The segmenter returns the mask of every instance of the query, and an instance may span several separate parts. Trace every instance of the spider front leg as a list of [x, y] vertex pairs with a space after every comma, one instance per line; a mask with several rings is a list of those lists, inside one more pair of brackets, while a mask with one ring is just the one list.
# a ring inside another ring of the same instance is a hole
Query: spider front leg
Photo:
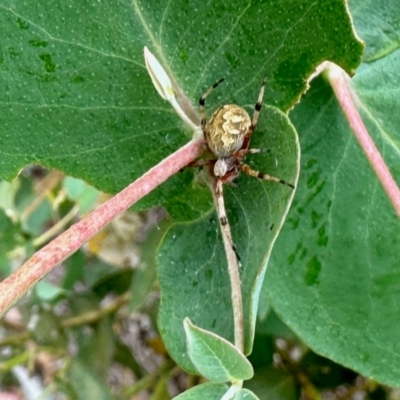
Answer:
[[248, 149], [250, 142], [252, 134], [254, 131], [257, 125], [259, 114], [261, 110], [265, 87], [266, 82], [265, 78], [262, 82], [262, 83], [257, 102], [255, 105], [253, 114], [251, 124], [246, 134], [243, 144], [243, 149]]
[[199, 102], [202, 117], [201, 122], [201, 127], [204, 133], [205, 133], [206, 123], [205, 101], [208, 95], [223, 81], [224, 81], [224, 78], [221, 78], [221, 79], [217, 81], [200, 97]]
[[252, 169], [251, 167], [246, 164], [242, 162], [241, 162], [239, 166], [240, 169], [245, 173], [250, 176], [255, 177], [259, 179], [273, 181], [278, 183], [283, 184], [295, 190], [295, 186], [291, 184], [280, 178], [275, 177]]

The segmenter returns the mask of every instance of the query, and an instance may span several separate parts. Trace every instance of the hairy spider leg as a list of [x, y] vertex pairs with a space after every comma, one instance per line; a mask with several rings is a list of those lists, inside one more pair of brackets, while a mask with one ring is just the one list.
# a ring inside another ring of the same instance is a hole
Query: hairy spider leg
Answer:
[[204, 133], [206, 126], [206, 116], [205, 105], [205, 101], [207, 97], [220, 83], [224, 81], [224, 78], [222, 78], [217, 81], [200, 97], [199, 102], [201, 112], [202, 116], [201, 123], [201, 127]]
[[260, 149], [253, 148], [249, 149], [243, 148], [245, 149], [241, 149], [234, 153], [233, 157], [239, 160], [243, 160], [246, 156], [248, 154], [256, 154], [264, 152], [264, 150]]
[[265, 78], [262, 82], [261, 87], [258, 98], [256, 105], [255, 103], [254, 112], [252, 118], [251, 125], [248, 130], [244, 139], [242, 149], [248, 149], [250, 143], [251, 137], [257, 125], [259, 114], [262, 107], [262, 103], [265, 89], [266, 80]]
[[239, 263], [241, 260], [233, 241], [229, 227], [226, 212], [223, 195], [223, 185], [224, 183], [222, 179], [217, 179], [216, 184], [216, 190], [215, 190], [217, 202], [218, 213], [221, 227], [224, 231], [226, 236], [227, 237]]
[[199, 167], [210, 166], [215, 164], [215, 160], [213, 159], [208, 159], [206, 160], [200, 159], [193, 161], [188, 164], [185, 168], [188, 167]]
[[249, 166], [245, 163], [241, 162], [239, 166], [240, 169], [245, 173], [250, 176], [258, 178], [262, 180], [267, 180], [272, 181], [283, 184], [295, 190], [295, 186], [291, 184], [280, 178], [275, 177], [258, 171], [254, 170]]

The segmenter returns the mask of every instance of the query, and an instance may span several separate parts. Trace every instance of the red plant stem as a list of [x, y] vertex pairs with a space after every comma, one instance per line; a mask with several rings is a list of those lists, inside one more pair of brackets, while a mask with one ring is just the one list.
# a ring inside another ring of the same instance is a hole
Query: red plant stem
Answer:
[[21, 297], [36, 283], [55, 267], [59, 263], [79, 249], [82, 245], [97, 233], [116, 216], [126, 210], [132, 205], [180, 170], [200, 155], [203, 149], [203, 140], [199, 139], [188, 143], [155, 166], [119, 193], [95, 209], [86, 217], [75, 224], [37, 252], [15, 272], [0, 283], [0, 316]]
[[369, 134], [362, 120], [354, 103], [354, 99], [357, 99], [356, 95], [350, 86], [348, 77], [341, 68], [332, 63], [328, 63], [328, 67], [326, 73], [340, 105], [355, 135], [389, 198], [399, 218], [400, 216], [400, 190], [392, 176], [387, 166], [380, 153]]

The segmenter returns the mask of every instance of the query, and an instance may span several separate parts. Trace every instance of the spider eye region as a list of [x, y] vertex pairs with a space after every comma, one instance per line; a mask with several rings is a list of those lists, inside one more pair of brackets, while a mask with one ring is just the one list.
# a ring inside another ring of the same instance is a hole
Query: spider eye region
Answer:
[[251, 124], [251, 119], [247, 112], [242, 108], [236, 105], [224, 105], [215, 111], [211, 118], [205, 133], [208, 146], [213, 153], [219, 157], [226, 157], [231, 155], [242, 147], [245, 136]]

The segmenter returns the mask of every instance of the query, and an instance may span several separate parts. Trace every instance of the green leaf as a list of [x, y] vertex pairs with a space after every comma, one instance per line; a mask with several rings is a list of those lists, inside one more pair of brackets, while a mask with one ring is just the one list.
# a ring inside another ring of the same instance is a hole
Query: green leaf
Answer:
[[[2, 277], [8, 276], [8, 275], [12, 270], [12, 263], [10, 258], [7, 253], [14, 249], [21, 240], [18, 240], [18, 238], [21, 233], [19, 225], [13, 223], [13, 222], [6, 214], [1, 208], [0, 211], [0, 273]], [[0, 190], [0, 199], [1, 197], [1, 188]]]
[[62, 284], [62, 287], [67, 290], [71, 290], [73, 287], [76, 281], [82, 279], [87, 260], [85, 255], [81, 249], [75, 253], [69, 258], [65, 261], [66, 269]]
[[98, 379], [106, 379], [108, 373], [113, 361], [115, 350], [115, 339], [112, 328], [112, 317], [101, 319], [97, 324], [92, 324], [92, 328], [88, 334], [87, 327], [83, 326], [76, 331], [77, 341], [79, 348], [79, 356], [82, 362], [90, 369], [91, 373], [95, 374]]
[[160, 223], [148, 233], [146, 239], [141, 245], [140, 264], [134, 271], [130, 288], [132, 295], [129, 305], [129, 309], [131, 312], [139, 307], [140, 307], [148, 294], [151, 290], [156, 280], [156, 259], [157, 249], [166, 231], [171, 224], [171, 220], [167, 219]]
[[35, 292], [39, 299], [44, 302], [50, 302], [60, 297], [61, 296], [65, 296], [68, 292], [64, 289], [52, 284], [52, 283], [43, 280], [39, 282], [38, 283], [35, 288]]
[[234, 345], [217, 335], [193, 325], [188, 318], [185, 318], [184, 325], [186, 336], [188, 355], [199, 373], [208, 379], [213, 382], [243, 381], [249, 379], [253, 376], [253, 369], [251, 365], [244, 355], [237, 350]]
[[[117, 268], [109, 266], [109, 272], [104, 274], [101, 278], [96, 281], [92, 288], [93, 292], [97, 293], [101, 297], [105, 297], [111, 292], [119, 294], [125, 293], [129, 288], [131, 284], [132, 278], [134, 271], [130, 268]], [[106, 263], [98, 262], [97, 265], [101, 264], [106, 265]]]
[[0, 182], [0, 208], [4, 210], [8, 216], [12, 218], [15, 221], [19, 221], [22, 230], [33, 235], [38, 235], [43, 232], [43, 224], [48, 221], [51, 216], [51, 206], [48, 200], [44, 199], [40, 204], [36, 206], [33, 212], [26, 214], [25, 211], [37, 197], [37, 193], [34, 191], [32, 181], [22, 176], [10, 183], [4, 181]]
[[399, 35], [400, 27], [398, 18], [399, 8], [399, 3], [395, 1], [387, 2], [377, 2], [373, 0], [350, 0], [349, 3], [351, 12], [354, 16], [354, 21], [357, 33], [367, 44], [363, 57], [363, 62], [373, 62], [379, 59], [384, 58], [390, 53], [395, 52], [399, 47]]
[[93, 209], [97, 201], [100, 194], [98, 191], [89, 185], [87, 185], [84, 181], [70, 177], [66, 177], [63, 182], [63, 185], [67, 193], [68, 197], [78, 203], [82, 213], [85, 213]]
[[[184, 332], [182, 323], [185, 317], [189, 317], [195, 324], [213, 332], [233, 343], [233, 329], [230, 280], [228, 276], [226, 260], [219, 229], [218, 220], [214, 212], [207, 215], [202, 219], [190, 224], [175, 224], [168, 232], [161, 247], [158, 260], [159, 265], [158, 274], [162, 294], [159, 316], [159, 325], [166, 347], [173, 358], [186, 369], [194, 372], [195, 368], [187, 357]], [[241, 275], [245, 322], [245, 354], [250, 353], [252, 344], [259, 292], [272, 246], [279, 232], [294, 192], [289, 187], [274, 182], [258, 180], [241, 174], [235, 188], [225, 184], [224, 193], [228, 217], [232, 230], [233, 239], [241, 259]], [[296, 182], [298, 171], [298, 146], [296, 133], [285, 115], [273, 108], [263, 108], [260, 114], [259, 124], [252, 141], [254, 148], [267, 148], [272, 151], [248, 156], [248, 163], [255, 168], [294, 183]]]
[[[35, 341], [38, 345], [52, 347], [60, 349], [67, 347], [67, 339], [59, 317], [55, 315], [52, 311], [43, 309], [39, 309], [35, 314], [35, 323], [33, 327], [32, 334]], [[32, 314], [30, 310], [30, 315]]]
[[299, 395], [294, 378], [290, 373], [284, 371], [280, 371], [273, 367], [268, 368], [262, 368], [256, 369], [254, 378], [249, 381], [244, 382], [244, 386], [256, 394], [260, 399], [277, 400], [295, 400], [299, 399]]
[[273, 358], [276, 351], [275, 342], [275, 338], [259, 333], [259, 323], [257, 323], [256, 328], [256, 333], [254, 337], [253, 349], [251, 354], [249, 355], [248, 359], [254, 368], [257, 368], [261, 366], [268, 366], [273, 364]]
[[205, 400], [203, 399], [212, 400], [220, 400], [221, 398], [226, 392], [228, 388], [227, 385], [223, 384], [210, 383], [206, 383], [197, 386], [181, 394], [172, 400]]
[[[290, 2], [276, 1], [246, 4], [238, 0], [228, 2], [217, 0], [202, 5], [200, 13], [196, 3], [163, 3], [159, 1], [143, 2], [124, 2], [85, 0], [71, 0], [68, 4], [39, 0], [34, 3], [0, 0], [0, 23], [2, 27], [0, 57], [0, 146], [2, 150], [0, 176], [11, 180], [25, 164], [38, 163], [87, 181], [103, 191], [115, 193], [187, 141], [191, 135], [166, 102], [158, 96], [145, 69], [142, 54], [144, 45], [148, 45], [174, 77], [192, 104], [222, 74], [228, 82], [207, 104], [209, 114], [217, 105], [232, 102], [248, 106], [253, 105], [262, 79], [267, 78], [266, 102], [287, 110], [296, 102], [306, 85], [306, 79], [321, 61], [330, 59], [352, 73], [359, 63], [363, 46], [354, 38], [343, 0]], [[160, 260], [160, 272], [163, 276], [163, 307], [160, 325], [173, 356], [188, 369], [192, 368], [184, 349], [183, 317], [190, 316], [194, 322], [231, 340], [232, 326], [229, 283], [218, 229], [209, 196], [193, 182], [194, 171], [187, 170], [172, 178], [138, 205], [143, 208], [163, 203], [175, 219], [186, 220], [200, 219], [191, 224], [175, 226], [167, 236]], [[270, 250], [282, 223], [291, 193], [286, 188], [240, 176], [238, 188], [225, 188], [228, 213], [235, 241], [241, 254], [246, 321], [246, 351], [250, 352], [259, 291]], [[297, 148], [292, 130], [274, 125], [283, 118], [269, 109], [268, 116], [256, 131], [254, 146], [271, 148], [273, 153], [250, 156], [248, 161], [259, 169], [289, 180], [296, 177]], [[284, 137], [289, 131], [293, 134], [290, 140]]]
[[[284, 321], [316, 352], [374, 379], [389, 385], [398, 385], [400, 373], [400, 349], [397, 338], [400, 295], [399, 249], [400, 245], [400, 223], [383, 189], [351, 131], [327, 84], [319, 79], [291, 115], [301, 137], [302, 157], [302, 173], [294, 204], [289, 214], [288, 221], [278, 240], [266, 280], [273, 306]], [[400, 184], [400, 141], [398, 99], [400, 52], [387, 50], [373, 62], [363, 64], [351, 83], [359, 99], [358, 106], [367, 128], [396, 181]], [[382, 38], [386, 31], [386, 24], [390, 24], [392, 7], [396, 4], [397, 16], [400, 12], [400, 4], [396, 2], [375, 9], [373, 16], [365, 14], [376, 2], [353, 1], [355, 25], [364, 24], [362, 32], [367, 32], [378, 19], [382, 21], [377, 37]], [[378, 43], [373, 42], [370, 47], [377, 50]]]
[[[262, 78], [267, 77], [266, 102], [286, 110], [294, 104], [306, 86], [305, 80], [321, 61], [330, 59], [352, 72], [360, 61], [362, 46], [353, 36], [351, 24], [343, 0], [288, 2], [283, 0], [258, 3], [216, 0], [200, 5], [189, 2], [164, 3], [159, 0], [123, 2], [88, 0], [73, 0], [62, 4], [45, 0], [30, 2], [14, 2], [10, 0], [0, 0], [0, 24], [2, 28], [0, 58], [0, 145], [2, 152], [0, 176], [9, 180], [14, 178], [24, 165], [36, 163], [61, 170], [67, 174], [85, 180], [100, 190], [113, 193], [120, 190], [165, 157], [188, 141], [191, 135], [166, 101], [162, 100], [153, 86], [144, 65], [143, 48], [147, 45], [182, 88], [191, 103], [196, 105], [200, 95], [222, 74], [229, 83], [209, 102], [210, 110], [218, 103], [234, 102], [252, 105]], [[211, 208], [209, 203], [192, 197], [184, 201], [179, 195], [192, 185], [192, 171], [175, 176], [141, 202], [141, 208], [164, 203], [175, 218], [196, 218]]]
[[96, 399], [97, 400], [112, 400], [113, 396], [105, 384], [92, 373], [90, 369], [81, 362], [75, 359], [72, 362], [68, 371], [68, 375], [69, 381], [75, 390], [76, 398], [78, 400]]
[[270, 304], [269, 303], [268, 292], [264, 284], [261, 289], [260, 294], [258, 308], [258, 319], [261, 321], [266, 320], [271, 310]]
[[[263, 335], [270, 335], [276, 337], [284, 338], [293, 341], [297, 341], [298, 339], [294, 333], [294, 332], [290, 330], [286, 324], [277, 316], [272, 308], [268, 316], [265, 320], [258, 320], [256, 327], [256, 334]], [[263, 286], [268, 287], [267, 284]]]
[[15, 180], [14, 182], [10, 183], [3, 181], [0, 182], [0, 207], [3, 212], [12, 215], [15, 219], [19, 213], [19, 211], [16, 205], [16, 198], [17, 194], [21, 188], [21, 180]]
[[28, 217], [23, 223], [24, 232], [25, 231], [37, 236], [43, 232], [43, 228], [47, 222], [51, 219], [52, 215], [52, 207], [48, 199], [44, 199], [40, 204]]

